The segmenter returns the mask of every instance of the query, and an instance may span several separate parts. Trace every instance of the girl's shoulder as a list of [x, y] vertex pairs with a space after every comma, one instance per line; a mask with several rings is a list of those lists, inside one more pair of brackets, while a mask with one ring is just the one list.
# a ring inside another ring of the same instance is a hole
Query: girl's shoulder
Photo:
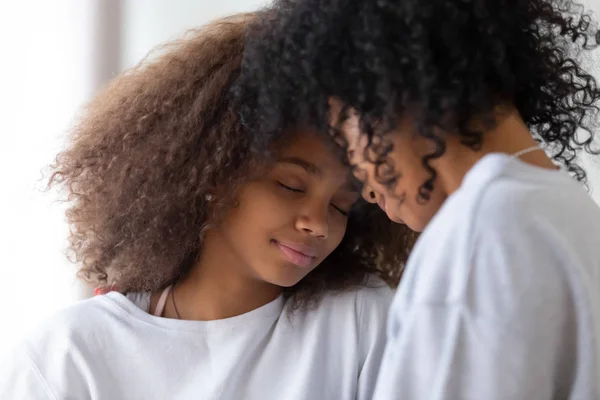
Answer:
[[372, 276], [361, 286], [352, 288], [341, 291], [334, 291], [327, 293], [321, 298], [317, 304], [302, 311], [296, 310], [291, 312], [294, 314], [291, 319], [303, 321], [322, 321], [320, 320], [334, 321], [337, 326], [342, 327], [348, 324], [353, 324], [358, 325], [385, 321], [387, 317], [387, 313], [394, 295], [394, 291], [382, 280], [376, 276]]
[[[322, 351], [327, 353], [329, 361], [335, 360], [341, 365], [353, 365], [358, 372], [364, 373], [365, 379], [374, 381], [383, 353], [385, 343], [388, 311], [394, 294], [393, 290], [381, 280], [373, 277], [360, 287], [340, 292], [331, 292], [326, 294], [317, 305], [304, 311], [298, 310], [294, 311], [290, 318], [279, 319], [279, 328], [284, 328], [280, 332], [288, 343], [300, 343], [304, 352], [308, 348], [318, 352]], [[367, 360], [371, 360], [372, 365], [367, 365]]]
[[124, 295], [115, 291], [80, 301], [57, 312], [26, 335], [0, 362], [0, 375], [19, 377], [14, 382], [0, 378], [0, 398], [3, 390], [12, 393], [27, 393], [17, 398], [31, 398], [33, 393], [44, 393], [49, 398], [62, 398], [62, 394], [67, 392], [75, 398], [88, 397], [89, 379], [96, 379], [110, 362], [119, 359], [117, 355], [125, 349], [133, 348], [140, 338], [139, 334], [145, 326], [140, 316], [144, 315], [144, 305], [149, 299], [149, 294]]
[[372, 275], [366, 281], [363, 285], [338, 292], [332, 292], [325, 295], [323, 299], [323, 303], [334, 305], [337, 307], [341, 305], [346, 307], [357, 306], [359, 312], [364, 308], [388, 308], [394, 295], [394, 291], [379, 277]]
[[107, 294], [95, 296], [75, 303], [59, 311], [44, 321], [26, 335], [22, 342], [34, 353], [45, 353], [47, 348], [56, 349], [57, 353], [63, 353], [81, 346], [89, 349], [93, 348], [94, 341], [102, 341], [102, 337], [109, 334], [115, 327], [124, 325], [133, 312], [145, 313], [143, 308], [149, 300], [149, 294], [124, 295], [116, 292], [112, 292]]

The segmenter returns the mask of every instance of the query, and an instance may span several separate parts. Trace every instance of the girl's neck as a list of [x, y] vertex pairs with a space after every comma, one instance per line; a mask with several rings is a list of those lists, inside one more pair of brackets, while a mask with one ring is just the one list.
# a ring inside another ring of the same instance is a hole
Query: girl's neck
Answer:
[[[211, 231], [206, 235], [201, 256], [185, 277], [181, 279], [174, 285], [173, 296], [168, 299], [163, 316], [169, 318], [177, 318], [177, 312], [182, 320], [200, 320], [205, 321], [223, 319], [243, 314], [258, 308], [276, 299], [283, 292], [280, 287], [263, 281], [251, 275], [249, 266], [244, 265], [238, 256], [231, 251], [226, 241], [222, 240], [217, 231]], [[152, 303], [155, 304], [161, 293], [154, 293]], [[173, 302], [173, 297], [176, 305], [176, 311]]]
[[[449, 135], [447, 141], [447, 152], [432, 164], [439, 174], [439, 180], [446, 194], [450, 195], [460, 187], [465, 176], [481, 158], [490, 153], [501, 153], [512, 155], [520, 151], [537, 145], [528, 128], [516, 110], [500, 115], [498, 124], [492, 129], [484, 132], [482, 139], [482, 147], [477, 152], [459, 142], [460, 138], [455, 135]], [[557, 169], [550, 158], [542, 151], [537, 151], [526, 154], [518, 158], [522, 161], [545, 169]]]

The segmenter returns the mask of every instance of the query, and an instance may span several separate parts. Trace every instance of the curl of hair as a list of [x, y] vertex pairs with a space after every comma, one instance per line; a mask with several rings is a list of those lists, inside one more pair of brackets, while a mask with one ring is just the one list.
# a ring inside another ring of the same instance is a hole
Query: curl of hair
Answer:
[[[69, 205], [66, 216], [70, 227], [70, 254], [79, 267], [79, 276], [97, 287], [112, 288], [124, 292], [157, 290], [184, 275], [195, 262], [201, 250], [203, 234], [213, 226], [235, 205], [237, 188], [251, 178], [249, 171], [260, 171], [276, 140], [250, 134], [242, 128], [238, 107], [229, 90], [239, 75], [244, 45], [244, 30], [256, 14], [242, 14], [220, 20], [188, 33], [184, 38], [164, 46], [152, 57], [118, 77], [91, 101], [74, 127], [67, 147], [56, 157], [48, 186], [61, 188]], [[384, 221], [383, 214], [369, 208], [352, 214], [343, 244], [308, 278], [289, 291], [303, 305], [327, 289], [341, 289], [364, 282], [369, 273], [379, 274], [390, 284], [397, 283], [413, 238], [411, 234]], [[387, 243], [392, 237], [398, 241], [393, 244]]]
[[[575, 156], [581, 150], [595, 154], [593, 129], [597, 126], [600, 94], [596, 81], [582, 65], [590, 51], [598, 47], [600, 36], [597, 25], [578, 3], [568, 0], [464, 0], [460, 1], [380, 0], [375, 1], [331, 0], [277, 0], [268, 15], [250, 27], [241, 75], [235, 91], [241, 98], [253, 98], [258, 107], [242, 109], [244, 120], [249, 129], [261, 131], [263, 135], [278, 135], [288, 125], [303, 122], [330, 134], [328, 101], [332, 96], [360, 113], [362, 132], [368, 135], [370, 141], [394, 129], [398, 118], [408, 113], [414, 118], [418, 133], [434, 142], [436, 150], [422, 159], [431, 178], [420, 187], [419, 197], [426, 200], [436, 177], [429, 161], [445, 154], [445, 139], [436, 133], [435, 128], [461, 136], [463, 144], [478, 150], [484, 137], [483, 132], [472, 130], [472, 120], [483, 121], [486, 127], [494, 126], [498, 108], [515, 106], [535, 138], [549, 151], [552, 158], [572, 173], [578, 180], [585, 181], [586, 174], [577, 164]], [[375, 158], [380, 164], [388, 153], [382, 152]]]

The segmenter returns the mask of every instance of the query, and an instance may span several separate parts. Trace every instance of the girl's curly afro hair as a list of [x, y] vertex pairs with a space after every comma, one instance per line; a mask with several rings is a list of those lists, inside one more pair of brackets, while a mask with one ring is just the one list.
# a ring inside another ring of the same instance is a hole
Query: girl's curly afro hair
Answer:
[[[235, 206], [236, 188], [251, 178], [248, 171], [259, 171], [277, 144], [274, 138], [248, 134], [241, 126], [238, 106], [229, 91], [239, 75], [244, 45], [244, 31], [248, 23], [256, 18], [256, 14], [242, 14], [223, 19], [190, 33], [182, 39], [161, 48], [157, 55], [117, 78], [88, 105], [74, 131], [66, 149], [57, 156], [49, 184], [64, 189], [69, 204], [67, 218], [71, 228], [70, 250], [79, 267], [80, 276], [96, 286], [123, 291], [153, 291], [176, 280], [192, 266], [201, 250], [203, 233]], [[365, 205], [356, 209], [350, 217], [346, 235], [342, 243], [323, 264], [291, 290], [300, 302], [310, 300], [327, 289], [341, 289], [363, 283], [370, 273], [378, 274], [390, 284], [396, 284], [414, 238], [412, 233], [389, 222], [376, 207]]]
[[[241, 77], [235, 91], [240, 98], [251, 99], [253, 107], [243, 107], [244, 122], [251, 129], [262, 132], [262, 137], [277, 136], [288, 126], [301, 122], [335, 134], [336, 128], [328, 126], [328, 98], [337, 97], [348, 108], [355, 108], [361, 116], [361, 130], [371, 138], [393, 129], [398, 119], [406, 112], [413, 114], [419, 134], [435, 142], [437, 150], [424, 158], [423, 164], [432, 174], [419, 190], [422, 200], [432, 190], [436, 174], [428, 162], [444, 153], [444, 139], [434, 133], [433, 126], [462, 136], [462, 143], [476, 149], [482, 145], [483, 133], [471, 130], [474, 118], [493, 127], [495, 109], [515, 106], [534, 136], [550, 152], [553, 159], [573, 173], [578, 180], [585, 180], [585, 173], [576, 163], [575, 154], [581, 149], [598, 155], [593, 146], [593, 129], [596, 123], [600, 93], [596, 81], [581, 64], [600, 43], [600, 34], [591, 17], [576, 2], [564, 0], [276, 0], [269, 12], [249, 29]], [[379, 154], [378, 162], [387, 154]]]

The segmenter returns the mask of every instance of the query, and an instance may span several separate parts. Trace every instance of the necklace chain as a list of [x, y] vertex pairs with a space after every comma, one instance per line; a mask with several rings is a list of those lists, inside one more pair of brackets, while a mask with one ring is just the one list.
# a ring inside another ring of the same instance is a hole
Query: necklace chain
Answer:
[[526, 154], [536, 151], [542, 151], [542, 150], [539, 146], [535, 145], [537, 146], [532, 146], [521, 150], [513, 154], [512, 155], [513, 158], [519, 158]]

